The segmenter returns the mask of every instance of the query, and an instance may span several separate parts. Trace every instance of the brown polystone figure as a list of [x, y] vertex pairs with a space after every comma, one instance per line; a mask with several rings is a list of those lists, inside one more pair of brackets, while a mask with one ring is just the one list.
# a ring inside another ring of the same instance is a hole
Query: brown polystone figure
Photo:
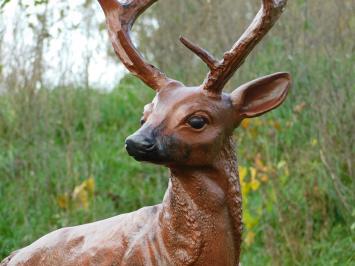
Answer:
[[263, 0], [261, 9], [252, 23], [230, 51], [226, 52], [222, 60], [217, 60], [205, 50], [193, 44], [185, 38], [181, 38], [182, 42], [208, 65], [210, 71], [202, 85], [194, 87], [185, 86], [181, 82], [170, 79], [156, 68], [145, 61], [133, 45], [130, 36], [130, 30], [136, 18], [157, 0], [130, 0], [120, 3], [115, 0], [99, 0], [106, 16], [109, 35], [117, 55], [129, 70], [157, 92], [152, 102], [145, 106], [140, 130], [126, 139], [126, 148], [129, 154], [137, 160], [163, 165], [169, 168], [171, 174], [168, 188], [161, 204], [93, 223], [58, 230], [46, 235], [32, 244], [15, 252], [2, 262], [1, 265], [133, 265], [213, 265], [218, 266], [239, 265], [242, 231], [242, 198], [232, 135], [234, 130], [244, 118], [256, 117], [277, 107], [285, 100], [291, 83], [289, 73], [278, 73], [257, 79], [241, 86], [230, 94], [222, 92], [224, 86], [255, 46], [276, 22], [285, 7], [287, 0]]

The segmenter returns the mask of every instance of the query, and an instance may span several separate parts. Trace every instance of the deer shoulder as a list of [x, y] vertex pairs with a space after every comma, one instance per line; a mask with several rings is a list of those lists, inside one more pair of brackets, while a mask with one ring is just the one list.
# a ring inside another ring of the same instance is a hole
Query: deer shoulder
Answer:
[[[19, 250], [14, 252], [2, 261], [0, 266], [37, 265], [52, 266], [103, 265], [133, 265], [137, 263], [144, 265], [142, 259], [142, 245], [149, 245], [150, 240], [154, 238], [154, 229], [157, 225], [158, 219], [157, 213], [159, 206], [146, 207], [134, 212], [113, 217], [105, 220], [83, 225], [63, 228], [52, 232], [44, 236], [28, 246]], [[137, 259], [141, 260], [135, 262]]]

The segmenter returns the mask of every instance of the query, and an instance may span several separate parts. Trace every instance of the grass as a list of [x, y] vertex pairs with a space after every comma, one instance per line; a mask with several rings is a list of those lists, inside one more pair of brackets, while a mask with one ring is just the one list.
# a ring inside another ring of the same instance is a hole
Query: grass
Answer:
[[[72, 88], [9, 90], [0, 96], [0, 256], [4, 257], [12, 251], [32, 242], [44, 234], [61, 227], [94, 221], [160, 202], [167, 186], [168, 174], [166, 169], [156, 166], [138, 163], [128, 156], [124, 149], [124, 139], [139, 127], [139, 119], [144, 105], [152, 99], [153, 93], [132, 77], [127, 76], [113, 92], [105, 93], [90, 89]], [[354, 84], [352, 58], [339, 56], [331, 62], [322, 54], [311, 58], [303, 54], [288, 60], [286, 67], [294, 76], [293, 92], [283, 106], [261, 118], [245, 121], [235, 134], [238, 145], [238, 154], [243, 175], [245, 237], [242, 259], [243, 265], [354, 265], [354, 185], [352, 173], [353, 157], [353, 120]], [[256, 58], [260, 65], [246, 65], [241, 73], [241, 80], [252, 79], [251, 74], [269, 74], [268, 69], [277, 69], [276, 58], [260, 57]], [[272, 43], [268, 53], [275, 54], [273, 49], [280, 49]], [[92, 178], [95, 184], [87, 185]], [[73, 198], [75, 188], [78, 196]]]

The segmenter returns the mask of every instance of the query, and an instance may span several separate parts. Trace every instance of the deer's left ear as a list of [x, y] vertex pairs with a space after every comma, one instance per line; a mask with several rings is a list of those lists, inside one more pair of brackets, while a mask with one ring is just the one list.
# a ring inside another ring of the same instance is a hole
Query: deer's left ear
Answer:
[[288, 93], [289, 89], [291, 85], [291, 77], [289, 73], [282, 72], [263, 77], [247, 83], [241, 86], [232, 92], [231, 96], [232, 102], [238, 113], [238, 118], [249, 118], [259, 116], [279, 106], [285, 99]]

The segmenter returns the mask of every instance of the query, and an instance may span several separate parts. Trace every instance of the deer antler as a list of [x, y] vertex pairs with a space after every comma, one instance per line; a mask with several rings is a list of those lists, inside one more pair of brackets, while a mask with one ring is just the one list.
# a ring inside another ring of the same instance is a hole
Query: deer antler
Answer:
[[183, 85], [179, 82], [171, 79], [154, 66], [146, 62], [134, 46], [130, 37], [130, 31], [136, 19], [148, 8], [158, 0], [132, 0], [121, 3], [116, 0], [98, 0], [105, 14], [110, 38], [116, 54], [129, 71], [138, 77], [146, 84], [157, 91], [170, 86]]
[[[136, 19], [148, 8], [158, 0], [128, 0], [124, 3], [121, 3], [116, 0], [98, 0], [105, 13], [110, 38], [116, 54], [129, 71], [155, 90], [159, 91], [160, 89], [178, 85], [183, 86], [180, 82], [169, 78], [157, 68], [146, 62], [134, 46], [130, 37], [130, 31]], [[240, 38], [234, 45], [231, 50], [225, 53], [222, 61], [220, 61], [214, 58], [210, 53], [194, 44], [182, 36], [180, 40], [183, 44], [198, 56], [207, 64], [210, 70], [202, 86], [206, 90], [214, 94], [220, 94], [224, 86], [241, 65], [252, 50], [272, 27], [280, 16], [288, 0], [262, 0], [262, 7], [251, 24]]]
[[224, 54], [223, 60], [219, 61], [215, 59], [205, 50], [197, 46], [184, 38], [181, 38], [182, 43], [200, 57], [209, 66], [210, 70], [203, 84], [204, 89], [214, 94], [220, 94], [224, 86], [241, 65], [252, 50], [266, 34], [269, 31], [280, 16], [288, 0], [262, 0], [262, 7], [251, 24], [240, 38], [234, 45], [232, 49]]

